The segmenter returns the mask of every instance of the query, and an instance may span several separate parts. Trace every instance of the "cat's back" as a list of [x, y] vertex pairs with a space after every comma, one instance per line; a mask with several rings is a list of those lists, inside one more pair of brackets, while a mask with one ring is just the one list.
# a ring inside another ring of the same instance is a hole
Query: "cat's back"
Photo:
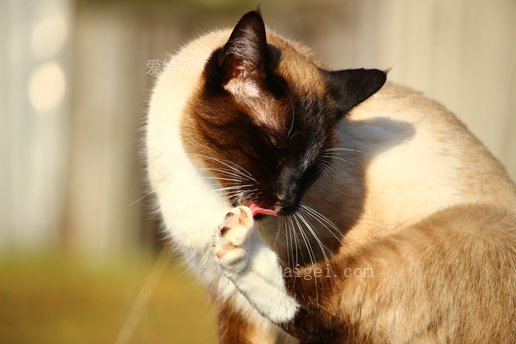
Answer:
[[364, 182], [366, 193], [375, 197], [366, 197], [364, 218], [376, 218], [383, 217], [382, 225], [393, 226], [419, 220], [437, 211], [457, 204], [470, 203], [489, 203], [512, 209], [516, 207], [516, 188], [503, 167], [461, 121], [437, 102], [409, 88], [388, 82], [379, 92], [353, 110], [348, 121], [342, 124], [339, 132], [343, 146], [349, 146], [362, 152], [365, 166]]

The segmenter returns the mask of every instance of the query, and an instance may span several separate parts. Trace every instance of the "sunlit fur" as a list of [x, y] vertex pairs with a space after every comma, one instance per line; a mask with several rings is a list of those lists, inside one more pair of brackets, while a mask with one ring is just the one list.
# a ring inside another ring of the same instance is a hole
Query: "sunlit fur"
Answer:
[[[286, 331], [306, 342], [397, 343], [453, 342], [460, 343], [514, 343], [516, 244], [516, 188], [502, 167], [464, 125], [439, 104], [409, 89], [388, 82], [381, 90], [356, 108], [339, 124], [331, 141], [324, 149], [320, 175], [304, 194], [296, 211], [277, 218], [268, 217], [258, 221], [260, 237], [278, 256], [276, 263], [283, 268], [301, 265], [299, 274], [308, 274], [313, 267], [329, 268], [335, 278], [285, 278], [286, 290], [279, 290], [296, 298], [302, 308], [291, 321], [279, 324]], [[260, 295], [243, 295], [221, 273], [211, 253], [212, 232], [235, 200], [260, 192], [245, 185], [256, 177], [254, 171], [203, 143], [184, 139], [193, 136], [193, 127], [187, 123], [192, 112], [192, 98], [203, 84], [205, 66], [213, 52], [226, 44], [231, 30], [212, 32], [190, 43], [171, 58], [170, 66], [176, 66], [188, 61], [186, 68], [166, 70], [159, 78], [153, 93], [147, 127], [147, 147], [149, 179], [168, 233], [197, 277], [208, 286], [219, 311], [220, 342], [270, 342], [278, 338], [287, 338], [285, 333], [258, 312], [248, 300]], [[288, 81], [310, 94], [324, 90], [306, 69], [319, 64], [308, 49], [268, 31], [268, 36], [280, 47], [300, 56], [290, 60]], [[372, 269], [373, 278], [342, 277], [345, 268]], [[253, 98], [258, 90], [240, 85], [229, 85], [230, 92], [246, 92]], [[220, 139], [229, 140], [236, 132], [226, 132]], [[271, 264], [270, 256], [259, 265]]]

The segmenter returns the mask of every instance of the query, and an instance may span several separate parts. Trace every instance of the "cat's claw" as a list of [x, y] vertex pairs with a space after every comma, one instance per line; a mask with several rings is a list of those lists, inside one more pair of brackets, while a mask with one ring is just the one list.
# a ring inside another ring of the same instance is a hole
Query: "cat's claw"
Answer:
[[217, 261], [226, 272], [238, 273], [242, 271], [247, 264], [247, 254], [245, 244], [251, 233], [254, 223], [251, 209], [245, 206], [241, 206], [232, 209], [227, 213], [222, 223], [217, 228], [214, 239], [214, 252]]

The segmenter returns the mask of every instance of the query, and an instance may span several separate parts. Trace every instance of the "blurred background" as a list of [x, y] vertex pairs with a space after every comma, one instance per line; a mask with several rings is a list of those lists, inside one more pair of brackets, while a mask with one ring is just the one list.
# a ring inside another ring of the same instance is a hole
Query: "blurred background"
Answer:
[[[150, 90], [168, 55], [193, 38], [212, 29], [233, 26], [243, 13], [255, 8], [258, 2], [230, 0], [153, 0], [149, 1], [109, 0], [0, 0], [0, 225], [0, 343], [208, 343], [217, 341], [213, 309], [201, 288], [175, 258], [158, 254], [165, 247], [158, 217], [152, 211], [152, 199], [146, 192], [142, 150], [143, 126]], [[424, 92], [447, 106], [471, 129], [506, 166], [512, 178], [516, 179], [516, 46], [516, 0], [370, 0], [284, 1], [260, 0], [262, 12], [267, 25], [286, 36], [306, 43], [332, 68], [365, 67], [392, 68], [388, 78]]]

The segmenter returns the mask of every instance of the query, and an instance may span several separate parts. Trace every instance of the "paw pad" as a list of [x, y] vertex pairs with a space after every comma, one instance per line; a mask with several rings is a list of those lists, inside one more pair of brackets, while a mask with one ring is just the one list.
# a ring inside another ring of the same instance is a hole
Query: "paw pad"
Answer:
[[246, 264], [246, 254], [245, 244], [249, 236], [252, 232], [254, 221], [251, 210], [249, 208], [241, 206], [233, 209], [229, 212], [225, 216], [222, 224], [218, 226], [213, 247], [218, 263], [225, 269], [235, 271], [241, 271]]

